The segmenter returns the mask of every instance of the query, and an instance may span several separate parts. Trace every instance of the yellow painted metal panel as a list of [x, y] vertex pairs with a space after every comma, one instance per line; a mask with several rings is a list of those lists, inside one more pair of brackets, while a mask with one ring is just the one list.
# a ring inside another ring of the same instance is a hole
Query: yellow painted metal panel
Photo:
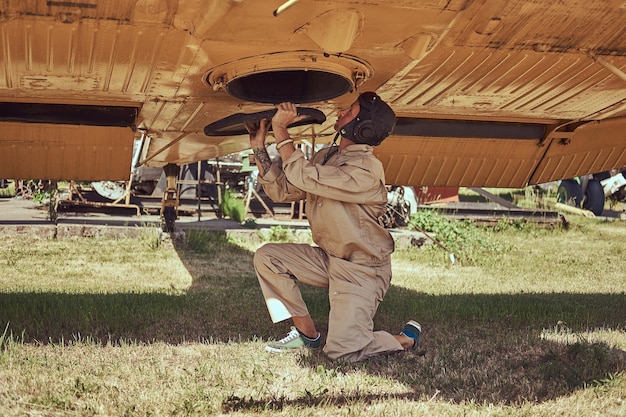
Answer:
[[[234, 113], [264, 110], [268, 107], [229, 96], [219, 82], [209, 86], [205, 77], [217, 68], [254, 67], [272, 55], [305, 51], [317, 60], [316, 65], [329, 68], [330, 54], [339, 51], [367, 64], [373, 71], [353, 71], [358, 91], [312, 105], [324, 111], [329, 118], [352, 101], [360, 91], [376, 90], [402, 117], [530, 123], [544, 124], [547, 128], [567, 122], [597, 120], [626, 116], [626, 40], [623, 29], [626, 13], [623, 1], [433, 0], [349, 0], [301, 1], [277, 17], [272, 14], [278, 3], [274, 0], [236, 1], [214, 0], [84, 0], [79, 2], [4, 0], [0, 28], [0, 102], [117, 105], [131, 104], [139, 110], [135, 124], [153, 138], [146, 147], [150, 156], [181, 135], [185, 137], [151, 160], [151, 164], [188, 163], [247, 148], [247, 138], [208, 138], [202, 134], [203, 125]], [[382, 156], [392, 182], [431, 185], [513, 186], [614, 167], [624, 163], [622, 142], [606, 133], [589, 125], [579, 129], [569, 146], [557, 146], [557, 140], [539, 148], [534, 141], [401, 137], [390, 138], [377, 152]], [[32, 125], [21, 130], [22, 145], [0, 132], [1, 159], [3, 176], [43, 176], [120, 178], [127, 167], [111, 168], [101, 154], [116, 153], [118, 145], [71, 142], [63, 137], [60, 145], [46, 142], [47, 138]], [[337, 21], [348, 19], [353, 30], [337, 30]], [[316, 143], [333, 138], [327, 125]], [[292, 130], [293, 137], [299, 139], [303, 130]], [[19, 121], [4, 114], [6, 123]], [[539, 163], [545, 152], [547, 160]]]
[[[607, 111], [616, 103], [620, 103], [624, 96], [624, 81], [586, 55], [574, 54], [541, 53], [527, 50], [520, 51], [442, 47], [431, 54], [400, 77], [394, 79], [385, 86], [388, 92], [384, 95], [396, 110], [403, 113], [413, 112], [418, 108], [422, 114], [457, 115], [470, 114], [501, 118], [511, 120], [517, 117], [535, 118], [539, 117], [559, 120], [583, 118], [591, 114]], [[612, 57], [611, 61], [618, 65], [626, 64], [624, 57]]]
[[68, 180], [90, 181], [111, 180], [128, 180], [130, 175], [134, 133], [131, 128], [113, 127], [1, 122], [0, 127], [0, 178]]
[[554, 180], [569, 178], [582, 174], [601, 172], [613, 168], [626, 167], [626, 117], [610, 119], [587, 123], [575, 130], [571, 140], [553, 139], [545, 156], [539, 165], [536, 172], [531, 179], [531, 183], [542, 183]]
[[386, 180], [389, 184], [423, 186], [474, 186], [497, 187], [524, 187], [527, 183], [529, 174], [540, 159], [543, 151], [534, 140], [463, 138], [438, 138], [399, 136], [392, 136], [375, 149], [375, 153], [384, 164], [386, 175]]

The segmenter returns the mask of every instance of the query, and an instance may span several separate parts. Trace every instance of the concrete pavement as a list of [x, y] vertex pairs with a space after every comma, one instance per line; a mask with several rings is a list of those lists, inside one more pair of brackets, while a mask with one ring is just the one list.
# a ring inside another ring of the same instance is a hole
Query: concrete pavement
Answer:
[[[75, 211], [61, 211], [56, 213], [57, 217], [56, 222], [52, 221], [47, 205], [39, 205], [31, 199], [13, 198], [0, 198], [0, 235], [8, 233], [20, 233], [31, 234], [46, 238], [91, 237], [137, 237], [147, 228], [161, 228], [160, 216], [153, 214], [144, 214], [137, 216], [135, 210], [116, 210], [95, 209]], [[262, 234], [276, 226], [293, 229], [298, 233], [308, 233], [309, 229], [307, 220], [293, 220], [277, 218], [254, 218], [255, 228], [249, 228], [233, 220], [217, 218], [213, 212], [202, 212], [200, 218], [196, 215], [179, 215], [175, 227], [177, 231], [183, 231], [187, 229], [222, 230], [229, 234]], [[425, 235], [419, 232], [400, 229], [391, 229], [390, 231], [395, 240], [397, 249], [431, 243]]]

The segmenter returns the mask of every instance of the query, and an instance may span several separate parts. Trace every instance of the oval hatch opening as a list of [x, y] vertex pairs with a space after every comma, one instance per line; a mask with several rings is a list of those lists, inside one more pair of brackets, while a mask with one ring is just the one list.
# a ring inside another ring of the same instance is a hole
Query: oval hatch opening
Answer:
[[340, 75], [324, 71], [316, 70], [290, 69], [288, 70], [278, 70], [252, 73], [247, 75], [238, 77], [227, 83], [226, 88], [229, 94], [243, 100], [261, 103], [276, 104], [289, 101], [297, 104], [317, 102], [332, 99], [352, 91], [353, 85], [350, 80]]

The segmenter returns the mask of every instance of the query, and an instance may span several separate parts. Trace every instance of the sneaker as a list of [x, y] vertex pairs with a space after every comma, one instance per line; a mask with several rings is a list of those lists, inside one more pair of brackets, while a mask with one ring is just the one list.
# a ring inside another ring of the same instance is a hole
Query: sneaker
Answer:
[[412, 349], [414, 349], [418, 346], [421, 334], [421, 325], [414, 320], [410, 320], [406, 324], [401, 332], [403, 334], [414, 340]]
[[270, 342], [266, 345], [265, 350], [274, 353], [280, 353], [286, 351], [303, 347], [314, 349], [320, 348], [321, 336], [319, 333], [316, 339], [311, 339], [301, 334], [296, 327], [292, 326], [290, 331], [285, 338], [277, 341]]

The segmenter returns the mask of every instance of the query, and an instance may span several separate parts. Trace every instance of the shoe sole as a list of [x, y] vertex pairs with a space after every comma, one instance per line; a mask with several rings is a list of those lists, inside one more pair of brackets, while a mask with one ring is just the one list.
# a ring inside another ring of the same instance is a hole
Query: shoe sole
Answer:
[[301, 347], [282, 349], [278, 348], [274, 348], [270, 346], [265, 346], [265, 351], [272, 353], [281, 353], [293, 351], [299, 351], [297, 350], [308, 348], [305, 346], [299, 346]]
[[421, 324], [413, 320], [410, 320], [410, 321], [406, 323], [412, 325], [418, 329], [420, 333], [422, 329]]

